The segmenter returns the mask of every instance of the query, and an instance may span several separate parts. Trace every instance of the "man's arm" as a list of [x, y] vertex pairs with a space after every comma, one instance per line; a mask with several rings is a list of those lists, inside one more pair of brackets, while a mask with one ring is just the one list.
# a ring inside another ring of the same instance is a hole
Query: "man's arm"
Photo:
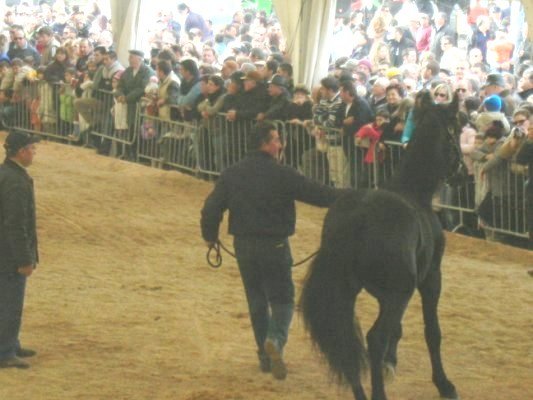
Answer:
[[316, 182], [306, 177], [292, 168], [288, 167], [282, 167], [286, 169], [285, 174], [285, 182], [294, 200], [301, 201], [305, 203], [320, 207], [328, 207], [336, 201], [342, 194], [346, 193], [351, 190], [339, 190]]
[[222, 178], [220, 178], [215, 187], [205, 201], [201, 213], [201, 226], [202, 236], [208, 245], [215, 243], [218, 239], [219, 229], [220, 224], [223, 218], [223, 214], [228, 207], [227, 203], [226, 192]]
[[8, 242], [13, 258], [14, 263], [17, 269], [28, 269], [31, 265], [32, 269], [35, 261], [30, 244], [29, 233], [27, 229], [29, 216], [25, 205], [28, 200], [27, 196], [29, 195], [26, 189], [21, 185], [5, 187], [1, 194], [2, 213], [5, 217], [3, 229], [8, 233]]

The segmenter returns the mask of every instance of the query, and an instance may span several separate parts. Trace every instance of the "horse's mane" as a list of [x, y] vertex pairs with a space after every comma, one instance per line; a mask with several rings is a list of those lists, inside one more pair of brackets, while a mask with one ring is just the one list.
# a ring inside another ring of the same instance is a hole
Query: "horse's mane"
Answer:
[[407, 192], [413, 195], [423, 204], [429, 206], [433, 195], [438, 187], [447, 176], [450, 169], [450, 137], [449, 131], [450, 127], [455, 128], [455, 117], [457, 106], [457, 98], [451, 104], [435, 104], [428, 91], [424, 91], [417, 98], [413, 112], [415, 127], [412, 137], [406, 149], [404, 156], [395, 177], [395, 185], [401, 191]]

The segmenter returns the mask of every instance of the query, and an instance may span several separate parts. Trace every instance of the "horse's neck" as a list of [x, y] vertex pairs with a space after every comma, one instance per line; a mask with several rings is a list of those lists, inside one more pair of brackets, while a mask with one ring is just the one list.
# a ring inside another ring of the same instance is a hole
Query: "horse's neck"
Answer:
[[433, 142], [427, 140], [423, 140], [413, 144], [413, 148], [408, 149], [403, 162], [396, 177], [396, 182], [397, 190], [403, 192], [424, 207], [431, 207], [432, 199], [434, 194], [437, 190], [442, 182], [442, 165], [443, 159], [440, 148]]

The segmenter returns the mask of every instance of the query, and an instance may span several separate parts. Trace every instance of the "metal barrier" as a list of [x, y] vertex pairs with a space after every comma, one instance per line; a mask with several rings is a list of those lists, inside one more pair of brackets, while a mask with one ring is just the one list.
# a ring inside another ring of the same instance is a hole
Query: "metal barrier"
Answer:
[[180, 170], [195, 173], [199, 172], [199, 162], [200, 160], [198, 148], [199, 132], [199, 125], [195, 122], [182, 122], [163, 119], [153, 115], [148, 115], [146, 108], [139, 105], [137, 115], [138, 117], [136, 125], [140, 127], [137, 145], [137, 156], [139, 161], [150, 161], [152, 166], [161, 167], [164, 165], [170, 166]]
[[[251, 120], [229, 121], [225, 113], [197, 122], [181, 122], [161, 119], [146, 112], [146, 107], [138, 104], [133, 128], [118, 133], [112, 112], [113, 104], [112, 93], [102, 91], [93, 100], [96, 119], [91, 135], [113, 144], [121, 144], [131, 149], [130, 160], [148, 163], [156, 167], [168, 166], [197, 175], [218, 176], [225, 168], [243, 159], [248, 147], [247, 136], [255, 121]], [[378, 188], [388, 181], [401, 161], [404, 147], [399, 143], [391, 142], [380, 143], [373, 151], [365, 144], [356, 144], [352, 137], [346, 137], [341, 129], [276, 121], [284, 146], [281, 162], [299, 170], [309, 178], [335, 187]], [[68, 140], [74, 123], [67, 111], [73, 103], [78, 110], [82, 99], [74, 100], [66, 85], [53, 85], [40, 81], [25, 85], [10, 102], [0, 102], [0, 111], [6, 125], [52, 137]], [[525, 189], [528, 173], [522, 170], [518, 173], [514, 163], [508, 162], [503, 167], [505, 191], [494, 191], [486, 202], [490, 205], [490, 220], [483, 223], [484, 231], [491, 231], [524, 238], [528, 237], [525, 203], [526, 195]], [[472, 180], [454, 188], [447, 185], [435, 196], [434, 205], [441, 213], [445, 227], [450, 230], [458, 230], [470, 225], [477, 225], [477, 205], [475, 199], [476, 182]]]
[[200, 172], [210, 175], [218, 175], [227, 167], [241, 160], [247, 152], [248, 144], [247, 136], [256, 121], [250, 120], [241, 120], [231, 121], [227, 119], [227, 114], [220, 113], [210, 118], [203, 119], [199, 125], [198, 148], [198, 167]]
[[10, 100], [2, 103], [2, 112], [3, 124], [8, 127], [13, 127], [44, 136], [61, 140], [70, 140], [69, 136], [75, 131], [75, 115], [73, 104], [75, 97], [74, 89], [70, 84], [52, 83], [42, 80], [22, 81], [13, 87], [13, 94]]

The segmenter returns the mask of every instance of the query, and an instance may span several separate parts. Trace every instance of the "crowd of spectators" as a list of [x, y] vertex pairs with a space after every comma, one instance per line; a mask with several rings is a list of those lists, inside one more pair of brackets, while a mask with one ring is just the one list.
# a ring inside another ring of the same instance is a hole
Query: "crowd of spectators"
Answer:
[[[137, 104], [143, 98], [150, 114], [167, 121], [197, 121], [206, 127], [219, 112], [229, 122], [271, 119], [298, 126], [308, 145], [287, 141], [287, 161], [300, 168], [305, 150], [322, 147], [329, 183], [337, 187], [354, 186], [354, 146], [363, 146], [368, 149], [364, 158], [365, 169], [376, 163], [387, 164], [386, 145], [395, 142], [407, 147], [417, 119], [417, 97], [421, 90], [429, 90], [435, 102], [449, 102], [455, 94], [459, 97], [463, 123], [461, 144], [471, 181], [469, 196], [478, 208], [485, 209], [490, 196], [491, 207], [510, 203], [518, 188], [510, 188], [507, 166], [512, 165], [511, 174], [527, 176], [527, 170], [518, 167], [516, 156], [525, 141], [529, 123], [533, 128], [533, 56], [531, 43], [523, 36], [511, 38], [509, 1], [488, 2], [480, 0], [470, 7], [439, 8], [429, 0], [377, 2], [353, 1], [349, 14], [336, 17], [332, 41], [330, 70], [317, 87], [311, 88], [293, 81], [291, 61], [285, 53], [285, 41], [275, 14], [245, 10], [237, 11], [228, 25], [217, 27], [184, 2], [173, 9], [161, 9], [154, 24], [148, 28], [150, 53], [131, 49], [127, 67], [120, 65], [113, 47], [110, 21], [95, 5], [90, 13], [66, 8], [62, 1], [40, 2], [39, 6], [18, 6], [7, 11], [4, 18], [4, 34], [0, 34], [0, 105], [3, 118], [10, 118], [25, 81], [40, 80], [57, 86], [39, 89], [37, 104], [29, 104], [29, 123], [37, 130], [63, 129], [75, 141], [92, 131], [101, 119], [102, 113], [112, 115], [111, 129], [132, 135]], [[214, 168], [223, 169], [232, 160], [214, 150]], [[108, 143], [92, 140], [102, 153], [109, 151]], [[103, 101], [97, 93], [109, 93], [112, 103]], [[215, 148], [223, 148], [215, 143], [225, 138], [212, 137]], [[496, 223], [486, 216], [486, 224]]]

